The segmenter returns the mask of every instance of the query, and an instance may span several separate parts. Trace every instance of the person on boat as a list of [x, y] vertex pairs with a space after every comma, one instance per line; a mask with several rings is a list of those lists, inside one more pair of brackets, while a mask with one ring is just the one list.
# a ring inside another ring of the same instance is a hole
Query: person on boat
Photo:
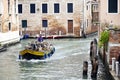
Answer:
[[43, 47], [39, 46], [39, 50], [38, 51], [44, 52]]
[[50, 50], [54, 50], [52, 49], [54, 48], [52, 44], [49, 45]]
[[35, 41], [36, 52], [37, 50], [38, 52], [40, 45], [41, 44], [37, 41]]
[[32, 50], [36, 50], [36, 46], [33, 40], [31, 43]]
[[43, 38], [41, 34], [40, 34], [38, 38], [38, 42], [43, 42]]
[[28, 43], [25, 47], [25, 49], [31, 49], [32, 48], [30, 43]]

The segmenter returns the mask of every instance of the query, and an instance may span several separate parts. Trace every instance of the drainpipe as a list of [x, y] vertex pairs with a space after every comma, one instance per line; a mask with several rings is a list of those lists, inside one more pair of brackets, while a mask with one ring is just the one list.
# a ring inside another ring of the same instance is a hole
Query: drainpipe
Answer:
[[85, 31], [84, 27], [85, 29], [85, 0], [83, 0], [83, 20], [82, 24], [83, 22], [82, 26], [83, 24], [82, 33], [82, 37], [86, 38]]
[[1, 18], [2, 14], [0, 12], [0, 32], [2, 32], [2, 16]]
[[45, 38], [47, 38], [47, 32], [46, 34], [47, 31], [45, 26]]

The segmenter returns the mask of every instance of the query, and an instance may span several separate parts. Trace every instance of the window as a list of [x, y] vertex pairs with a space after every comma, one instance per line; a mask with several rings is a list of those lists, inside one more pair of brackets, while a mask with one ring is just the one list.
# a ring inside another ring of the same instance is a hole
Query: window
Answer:
[[118, 0], [108, 0], [108, 13], [117, 13], [118, 11]]
[[73, 13], [73, 3], [68, 3], [67, 6], [68, 13]]
[[[0, 14], [3, 14], [4, 9], [3, 2], [0, 1]], [[1, 19], [1, 15], [0, 17]]]
[[14, 4], [15, 8], [14, 6], [15, 12], [16, 14], [16, 0], [14, 0]]
[[27, 20], [22, 20], [22, 28], [26, 28], [27, 26]]
[[54, 5], [54, 13], [59, 13], [59, 5], [60, 4], [56, 3]]
[[11, 29], [11, 23], [9, 21], [8, 28], [9, 26], [9, 32]]
[[47, 27], [48, 25], [48, 21], [46, 20], [42, 20], [42, 25], [43, 27]]
[[92, 9], [94, 12], [98, 10], [98, 5], [97, 4], [93, 4], [92, 7]]
[[42, 13], [47, 13], [47, 4], [42, 4]]
[[22, 4], [18, 4], [18, 13], [22, 13]]
[[88, 4], [86, 7], [86, 10], [88, 10]]
[[30, 4], [30, 13], [35, 13], [35, 4]]
[[10, 13], [10, 0], [8, 0], [8, 13]]

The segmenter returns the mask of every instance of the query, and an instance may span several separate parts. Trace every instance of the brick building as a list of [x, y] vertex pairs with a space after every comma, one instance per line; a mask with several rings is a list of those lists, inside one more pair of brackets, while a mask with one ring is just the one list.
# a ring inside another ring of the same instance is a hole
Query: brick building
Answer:
[[31, 36], [33, 36], [37, 34], [50, 35], [67, 35], [80, 36], [80, 25], [82, 18], [81, 20], [82, 6], [82, 0], [18, 0], [19, 2], [18, 6], [19, 18], [20, 21], [19, 22], [20, 29], [23, 35], [26, 33], [30, 35]]

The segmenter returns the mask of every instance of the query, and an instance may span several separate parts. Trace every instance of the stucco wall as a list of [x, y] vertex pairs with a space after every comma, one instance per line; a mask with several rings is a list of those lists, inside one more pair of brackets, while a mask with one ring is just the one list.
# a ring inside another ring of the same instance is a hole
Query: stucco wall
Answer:
[[[19, 21], [18, 21], [18, 15], [17, 15], [17, 0], [16, 0], [16, 5], [15, 5], [14, 0], [10, 0], [10, 7], [9, 7], [9, 12], [8, 12], [8, 1], [7, 0], [2, 0], [2, 5], [4, 6], [2, 7], [3, 8], [2, 14], [0, 18], [1, 18], [1, 22], [0, 22], [1, 23], [1, 30], [2, 32], [8, 32], [9, 31], [9, 27], [8, 26], [9, 26], [9, 22], [11, 23], [11, 30], [10, 31], [18, 31], [19, 30], [19, 26], [18, 25], [20, 24], [18, 23]], [[16, 6], [16, 12], [15, 12], [15, 6]], [[15, 5], [15, 6], [14, 5]]]
[[[16, 5], [15, 4], [14, 0], [10, 0], [9, 5], [10, 3], [9, 9], [9, 13], [8, 10], [8, 0], [1, 0], [2, 3], [2, 7], [0, 7], [1, 8], [3, 9], [1, 9], [0, 10], [3, 10], [1, 11], [0, 22], [0, 44], [3, 44], [12, 43], [16, 42], [20, 40], [19, 31], [19, 26], [17, 25], [19, 25], [18, 21], [19, 23], [18, 19], [17, 10], [17, 2], [19, 1], [16, 0]], [[9, 22], [11, 24], [9, 27]], [[16, 8], [14, 7], [16, 6]]]
[[110, 23], [112, 20], [113, 25], [119, 25], [120, 27], [120, 21], [119, 23], [120, 19], [120, 13], [119, 15], [120, 11], [120, 1], [118, 0], [118, 13], [108, 13], [108, 0], [100, 0], [100, 19], [101, 23], [106, 23], [104, 22]]
[[[22, 4], [23, 8], [23, 13], [21, 14], [19, 14], [19, 19], [20, 19], [19, 23], [20, 25], [18, 26], [22, 27], [21, 19], [22, 20], [27, 20], [28, 24], [27, 29], [27, 31], [37, 31], [44, 30], [42, 31], [46, 30], [42, 27], [42, 21], [43, 19], [47, 19], [48, 21], [48, 26], [47, 31], [54, 28], [58, 27], [62, 27], [63, 31], [62, 29], [62, 33], [64, 33], [64, 35], [67, 35], [68, 29], [68, 22], [66, 21], [71, 20], [73, 20], [73, 29], [81, 27], [80, 26], [81, 15], [82, 9], [82, 0], [39, 0], [41, 1], [35, 0], [19, 0], [19, 4]], [[30, 7], [29, 9], [30, 3], [32, 3], [36, 4], [36, 13], [34, 14], [30, 14]], [[44, 13], [43, 15], [42, 11], [42, 3], [47, 3], [48, 5], [48, 13]], [[67, 13], [67, 3], [73, 3], [73, 13]], [[54, 13], [54, 3], [59, 3], [60, 9], [60, 13]], [[74, 29], [73, 31], [74, 33], [72, 34], [76, 34]], [[24, 30], [23, 28], [22, 30]]]

